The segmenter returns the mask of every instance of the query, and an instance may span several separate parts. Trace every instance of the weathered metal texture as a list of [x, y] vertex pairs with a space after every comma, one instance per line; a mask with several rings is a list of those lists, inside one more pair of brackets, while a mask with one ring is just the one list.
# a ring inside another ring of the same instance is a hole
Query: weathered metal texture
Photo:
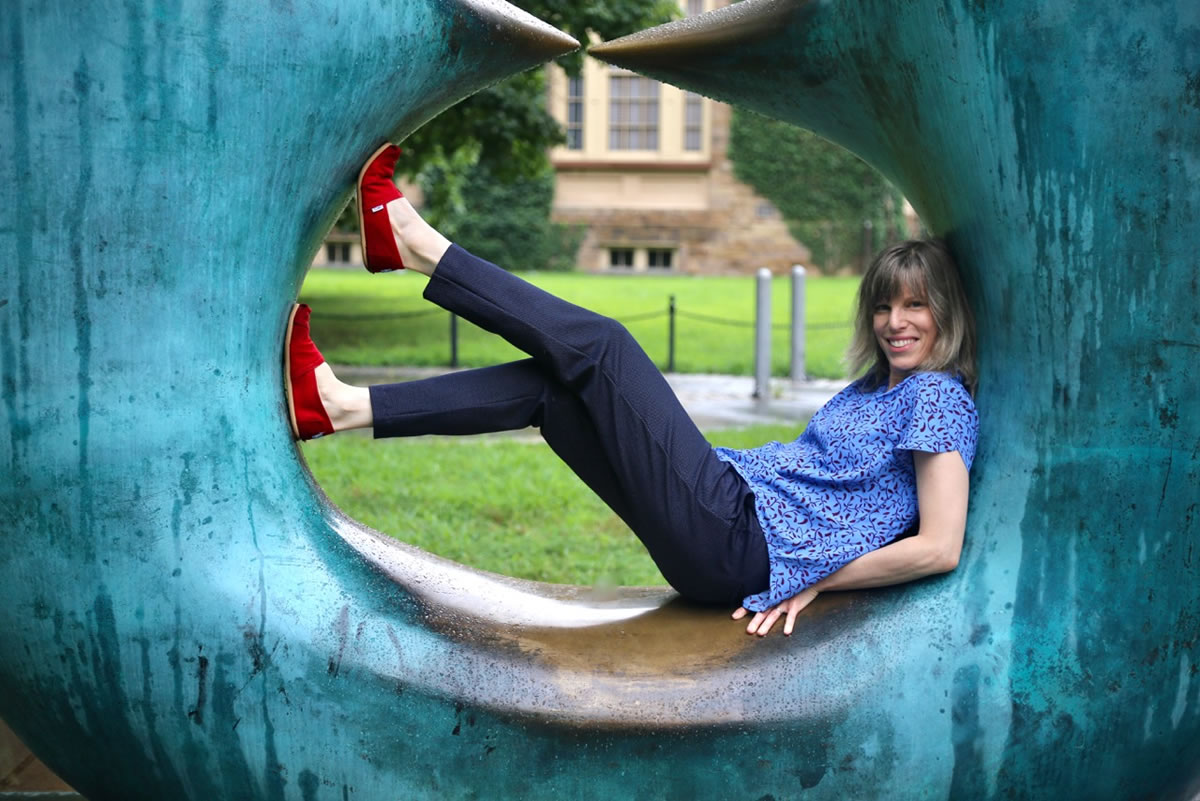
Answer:
[[[628, 37], [593, 51], [603, 59], [816, 131], [854, 151], [898, 183], [933, 233], [947, 237], [959, 255], [980, 325], [982, 373], [979, 396], [982, 433], [964, 561], [953, 575], [883, 602], [865, 631], [844, 638], [887, 663], [890, 675], [833, 725], [829, 769], [819, 786], [833, 798], [867, 774], [889, 789], [877, 798], [1171, 798], [1200, 793], [1200, 528], [1200, 377], [1200, 5], [1190, 0], [1089, 3], [1037, 0], [990, 3], [944, 0], [829, 2], [750, 0], [719, 12]], [[840, 664], [808, 661], [802, 669], [847, 674]], [[838, 760], [856, 755], [853, 776], [841, 774]], [[900, 766], [913, 757], [925, 770], [915, 775]]]
[[966, 553], [954, 574], [902, 588], [820, 598], [791, 639], [749, 640], [722, 614], [685, 608], [652, 591], [619, 591], [613, 598], [478, 574], [385, 540], [339, 514], [311, 483], [286, 430], [278, 358], [284, 314], [363, 157], [388, 133], [398, 136], [482, 83], [545, 57], [562, 43], [542, 28], [524, 38], [497, 27], [509, 11], [467, 2], [320, 0], [239, 4], [202, 0], [9, 4], [0, 9], [0, 431], [0, 713], [42, 758], [91, 799], [686, 798], [690, 799], [1187, 798], [1200, 773], [1200, 693], [1196, 388], [1200, 171], [1200, 13], [1189, 0], [1075, 6], [1065, 0], [747, 3], [681, 27], [682, 39], [610, 51], [654, 74], [794, 120], [850, 145], [898, 181], [934, 230], [950, 235], [962, 258], [983, 334], [982, 426]]

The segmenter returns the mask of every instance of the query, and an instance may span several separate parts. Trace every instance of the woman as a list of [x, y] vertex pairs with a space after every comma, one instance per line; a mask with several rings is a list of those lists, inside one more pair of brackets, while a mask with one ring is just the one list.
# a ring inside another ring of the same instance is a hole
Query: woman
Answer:
[[[903, 582], [955, 568], [961, 547], [967, 510], [968, 472], [975, 448], [977, 418], [969, 389], [974, 385], [973, 322], [951, 258], [939, 242], [910, 242], [888, 249], [872, 264], [860, 287], [851, 366], [869, 371], [820, 409], [797, 441], [741, 451], [712, 447], [691, 421], [657, 368], [620, 324], [550, 295], [453, 245], [422, 220], [391, 180], [399, 148], [387, 144], [372, 155], [360, 174], [357, 188], [365, 265], [372, 273], [406, 268], [428, 277], [425, 298], [504, 338], [531, 356], [527, 360], [399, 384], [359, 388], [340, 383], [309, 338], [307, 306], [297, 306], [289, 323], [285, 358], [289, 409], [295, 435], [305, 440], [344, 429], [374, 427], [375, 437], [482, 433], [536, 426], [550, 446], [641, 538], [666, 580], [684, 596], [703, 603], [742, 603], [732, 617], [752, 616], [746, 632], [765, 636], [782, 615], [790, 635], [796, 615], [822, 591], [871, 587]], [[918, 535], [899, 539], [919, 517]]]

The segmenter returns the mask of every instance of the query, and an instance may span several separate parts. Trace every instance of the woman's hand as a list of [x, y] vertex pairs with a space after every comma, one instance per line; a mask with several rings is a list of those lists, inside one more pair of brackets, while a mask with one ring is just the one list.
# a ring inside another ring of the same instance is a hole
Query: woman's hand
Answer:
[[[783, 631], [784, 635], [788, 635], [792, 633], [796, 616], [818, 596], [819, 591], [812, 587], [808, 587], [792, 597], [784, 601], [772, 609], [756, 613], [747, 627], [747, 633], [765, 636], [773, 627], [781, 615], [786, 615]], [[745, 608], [739, 607], [732, 615], [732, 619], [739, 620], [745, 617], [749, 613]]]

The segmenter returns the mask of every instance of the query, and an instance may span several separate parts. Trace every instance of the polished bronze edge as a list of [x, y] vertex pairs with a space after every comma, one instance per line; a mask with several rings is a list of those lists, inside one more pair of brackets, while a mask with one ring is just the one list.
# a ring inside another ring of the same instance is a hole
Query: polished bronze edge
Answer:
[[565, 55], [579, 49], [581, 45], [575, 38], [515, 6], [507, 4], [463, 0], [464, 4], [493, 28], [495, 34], [501, 37], [509, 38], [520, 45], [521, 50], [538, 59], [545, 61]]
[[719, 52], [748, 44], [774, 33], [787, 24], [795, 11], [812, 0], [746, 0], [693, 18], [675, 21], [590, 47], [588, 53], [604, 61], [623, 66], [645, 63], [652, 64], [666, 63], [668, 57], [697, 56], [711, 58], [714, 48]]

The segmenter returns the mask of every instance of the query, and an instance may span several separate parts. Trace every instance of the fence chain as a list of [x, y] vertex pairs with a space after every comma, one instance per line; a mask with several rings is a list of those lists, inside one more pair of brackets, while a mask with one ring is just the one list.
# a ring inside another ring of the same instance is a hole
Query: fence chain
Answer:
[[346, 314], [313, 312], [314, 318], [336, 321], [380, 321], [416, 318], [445, 313], [443, 309], [435, 308], [410, 311], [373, 313], [363, 314]]
[[[708, 315], [677, 310], [675, 315], [700, 321], [737, 327], [753, 328], [756, 324], [752, 321], [737, 320]], [[851, 327], [852, 323], [848, 322], [836, 322], [832, 323], [810, 324], [805, 326], [805, 330], [830, 330]], [[778, 330], [790, 330], [791, 326], [790, 322], [772, 324], [772, 328]]]
[[[668, 315], [668, 311], [658, 311], [654, 312], [649, 312], [638, 315], [628, 316], [617, 320], [622, 323], [630, 323], [637, 322], [664, 317]], [[618, 319], [614, 317], [613, 319]]]
[[[370, 322], [418, 318], [446, 312], [441, 309], [434, 308], [422, 310], [357, 314], [344, 314], [313, 311], [313, 318], [335, 321], [351, 322], [355, 321]], [[675, 316], [710, 323], [736, 327], [753, 328], [754, 322], [685, 311], [676, 309]], [[623, 323], [632, 323], [661, 318], [667, 316], [670, 312], [659, 310], [615, 319]], [[806, 330], [832, 330], [852, 327], [850, 322], [831, 322], [806, 324]], [[790, 322], [772, 324], [772, 329], [790, 330]]]
[[[667, 317], [671, 319], [668, 348], [668, 370], [673, 372], [675, 365], [675, 318], [681, 317], [700, 322], [743, 328], [755, 328], [755, 322], [679, 310], [672, 295], [667, 309], [626, 316], [618, 321], [624, 324], [647, 321]], [[394, 321], [419, 318], [439, 314], [446, 314], [445, 310], [435, 308], [417, 310], [359, 314], [313, 313], [318, 320], [362, 322]], [[458, 366], [458, 331], [456, 315], [450, 314], [450, 366]], [[806, 324], [805, 331], [843, 329], [851, 327], [851, 322]], [[791, 321], [770, 325], [773, 330], [791, 330]]]

